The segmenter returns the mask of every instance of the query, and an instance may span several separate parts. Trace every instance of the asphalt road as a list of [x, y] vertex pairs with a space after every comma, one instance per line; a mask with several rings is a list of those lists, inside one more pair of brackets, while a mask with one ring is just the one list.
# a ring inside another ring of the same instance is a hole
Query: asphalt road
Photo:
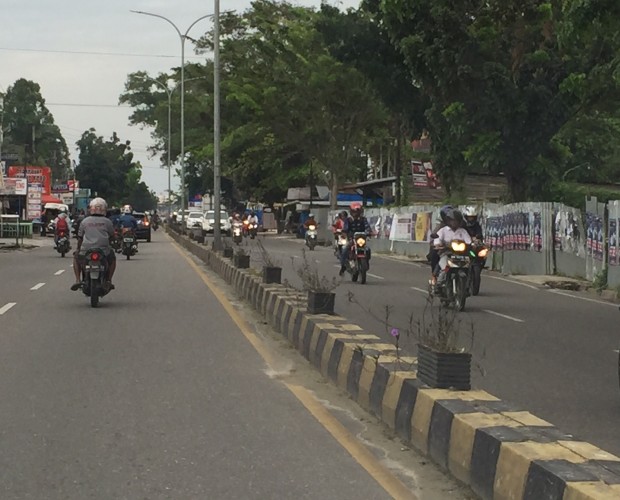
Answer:
[[[308, 410], [309, 395], [304, 400], [289, 390], [290, 384], [315, 384], [298, 390], [326, 401], [325, 406], [335, 408], [349, 404], [342, 395], [321, 393], [328, 390], [313, 371], [307, 373], [296, 352], [284, 347], [253, 348], [247, 332], [236, 321], [242, 312], [228, 313], [203, 281], [203, 276], [162, 233], [155, 233], [151, 244], [140, 244], [140, 253], [130, 261], [119, 260], [115, 282], [117, 289], [102, 299], [100, 308], [92, 309], [86, 296], [68, 289], [73, 279], [68, 258], [62, 259], [49, 246], [26, 252], [0, 252], [0, 440], [0, 498], [5, 499], [143, 499], [254, 498], [381, 499], [393, 496], [367, 467], [374, 460], [344, 449], [339, 438]], [[415, 456], [399, 468], [403, 474], [384, 475], [384, 481], [424, 491], [423, 499], [466, 498], [464, 491]], [[396, 441], [374, 446], [394, 464], [410, 456]], [[265, 362], [262, 350], [286, 365], [293, 382], [284, 383]], [[378, 429], [373, 440], [387, 440]]]
[[[480, 296], [468, 298], [465, 311], [459, 315], [462, 320], [462, 345], [469, 347], [473, 330], [474, 358], [486, 375], [477, 370], [473, 372], [474, 385], [515, 404], [554, 424], [561, 429], [620, 456], [620, 434], [617, 427], [620, 414], [620, 394], [618, 378], [618, 357], [620, 313], [617, 306], [600, 300], [588, 293], [554, 291], [514, 280], [484, 271]], [[426, 265], [374, 255], [367, 285], [353, 284], [347, 273], [336, 290], [336, 312], [351, 319], [371, 332], [393, 341], [389, 332], [396, 326], [401, 332], [400, 345], [406, 353], [416, 353], [416, 324], [427, 314], [426, 291], [429, 271]], [[261, 238], [270, 255], [283, 264], [283, 277], [296, 287], [302, 286], [294, 268], [301, 264], [303, 240], [268, 236]], [[316, 262], [320, 273], [330, 278], [338, 276], [338, 264], [331, 248], [317, 247], [308, 257]], [[251, 252], [253, 266], [261, 267], [261, 254], [256, 242], [248, 241], [243, 243]]]

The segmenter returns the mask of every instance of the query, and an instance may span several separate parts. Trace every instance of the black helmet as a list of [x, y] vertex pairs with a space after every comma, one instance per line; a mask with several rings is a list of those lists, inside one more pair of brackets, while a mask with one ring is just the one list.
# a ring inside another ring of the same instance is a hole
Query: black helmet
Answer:
[[448, 220], [454, 217], [454, 207], [451, 205], [446, 205], [440, 208], [440, 217], [441, 221], [445, 224], [447, 224]]

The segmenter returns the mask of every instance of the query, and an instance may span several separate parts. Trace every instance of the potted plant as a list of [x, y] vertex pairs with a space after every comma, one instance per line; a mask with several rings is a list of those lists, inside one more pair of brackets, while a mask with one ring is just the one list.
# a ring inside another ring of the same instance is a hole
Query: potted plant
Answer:
[[239, 248], [234, 255], [233, 260], [233, 265], [238, 268], [245, 269], [250, 268], [250, 255], [246, 253], [243, 248]]
[[261, 240], [257, 240], [257, 244], [262, 256], [263, 264], [262, 275], [263, 279], [263, 283], [267, 284], [274, 283], [281, 284], [282, 269], [280, 261], [276, 260], [268, 253]]
[[223, 253], [223, 257], [232, 259], [234, 254], [233, 249], [233, 248], [226, 243], [224, 243], [224, 246], [222, 251]]
[[298, 267], [296, 267], [296, 271], [302, 281], [303, 286], [303, 290], [307, 292], [307, 311], [311, 314], [334, 314], [335, 294], [333, 291], [338, 285], [338, 281], [335, 277], [330, 280], [325, 276], [320, 275], [316, 265], [308, 260], [304, 248], [302, 264]]
[[[417, 322], [418, 344], [418, 369], [417, 376], [419, 380], [431, 387], [436, 388], [462, 390], [471, 390], [471, 352], [462, 347], [459, 341], [462, 333], [462, 323], [456, 310], [441, 305], [433, 306], [433, 298], [429, 297], [422, 318]], [[473, 345], [473, 325], [472, 323], [471, 336], [471, 345]]]

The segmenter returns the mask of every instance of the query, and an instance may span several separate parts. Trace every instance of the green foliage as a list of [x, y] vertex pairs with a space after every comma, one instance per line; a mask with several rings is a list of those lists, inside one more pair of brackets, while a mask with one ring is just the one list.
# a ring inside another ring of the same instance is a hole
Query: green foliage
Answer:
[[609, 268], [605, 267], [598, 272], [594, 278], [593, 287], [600, 296], [603, 291], [607, 289], [608, 281], [608, 269]]

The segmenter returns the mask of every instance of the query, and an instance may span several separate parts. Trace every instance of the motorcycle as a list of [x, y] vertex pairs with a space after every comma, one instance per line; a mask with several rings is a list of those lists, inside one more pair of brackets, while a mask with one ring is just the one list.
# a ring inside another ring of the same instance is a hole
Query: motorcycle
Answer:
[[306, 244], [311, 251], [314, 250], [315, 247], [317, 243], [317, 229], [315, 224], [310, 224], [306, 230], [305, 241]]
[[471, 269], [472, 261], [470, 253], [471, 246], [461, 240], [453, 240], [445, 251], [448, 256], [448, 265], [447, 270], [443, 271], [446, 275], [442, 285], [431, 285], [429, 291], [431, 295], [437, 295], [444, 306], [452, 306], [458, 311], [463, 311], [467, 298], [470, 294], [471, 290]]
[[471, 268], [471, 295], [476, 296], [479, 294], [481, 282], [481, 274], [486, 265], [486, 260], [489, 249], [480, 241], [475, 241], [471, 247], [470, 254], [472, 259]]
[[82, 290], [84, 294], [90, 298], [91, 307], [97, 307], [100, 298], [106, 295], [110, 291], [106, 285], [108, 270], [108, 264], [103, 249], [89, 249], [85, 255], [85, 262], [82, 269]]
[[129, 258], [137, 253], [137, 241], [135, 235], [131, 229], [127, 228], [123, 228], [122, 239], [122, 246], [121, 251], [123, 255], [125, 255], [127, 260], [131, 260]]
[[157, 231], [158, 227], [159, 227], [159, 223], [157, 219], [154, 219], [151, 226], [153, 230], [153, 231]]
[[248, 232], [250, 236], [251, 239], [255, 239], [256, 235], [257, 237], [258, 226], [257, 224], [249, 222], [247, 226]]
[[234, 223], [232, 228], [233, 242], [239, 245], [242, 242], [243, 238], [243, 231], [242, 224], [238, 223]]
[[343, 230], [339, 229], [335, 231], [334, 248], [334, 254], [340, 262], [340, 257], [342, 254], [343, 247], [344, 249], [347, 244], [347, 238], [345, 234], [341, 231]]
[[354, 234], [352, 244], [351, 246], [347, 263], [347, 270], [351, 273], [353, 282], [357, 282], [360, 277], [361, 284], [365, 284], [367, 280], [367, 274], [369, 267], [369, 249], [367, 245], [367, 234], [360, 232]]
[[119, 253], [122, 251], [122, 247], [123, 239], [120, 230], [117, 228], [114, 229], [114, 234], [111, 240], [111, 246], [113, 250], [117, 253]]
[[65, 258], [65, 256], [69, 251], [71, 247], [70, 243], [69, 238], [66, 232], [60, 229], [58, 236], [57, 244], [56, 247], [56, 251], [61, 254], [61, 257]]

